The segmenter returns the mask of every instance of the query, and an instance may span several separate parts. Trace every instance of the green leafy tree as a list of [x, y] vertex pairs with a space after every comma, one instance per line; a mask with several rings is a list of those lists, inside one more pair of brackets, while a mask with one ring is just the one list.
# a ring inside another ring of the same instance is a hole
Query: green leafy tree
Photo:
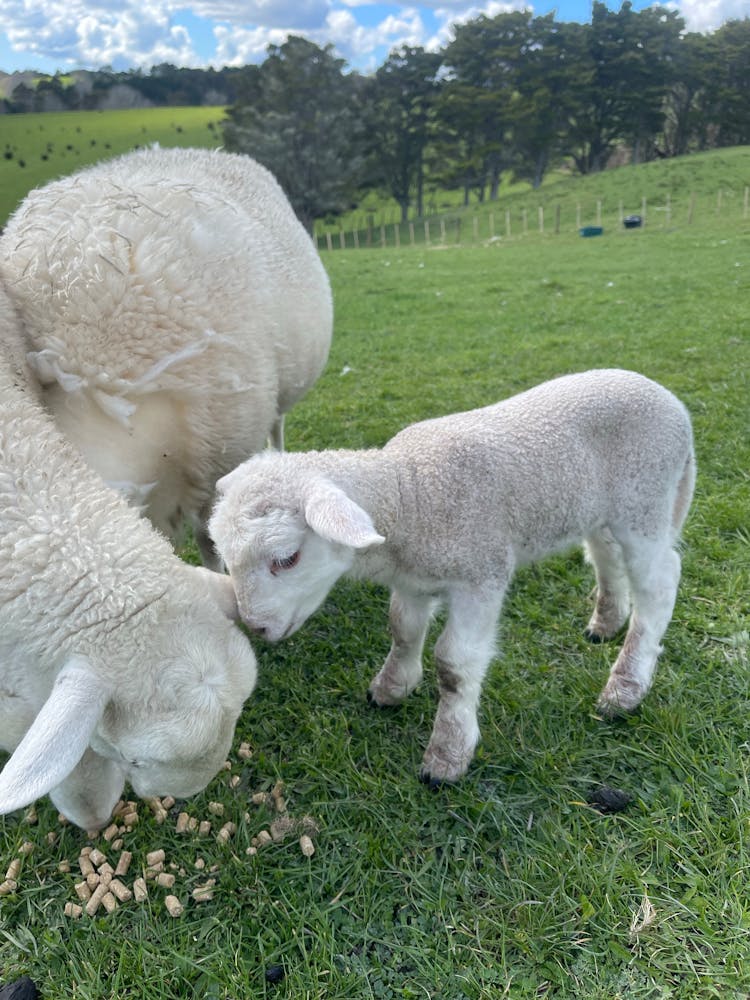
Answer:
[[334, 56], [332, 45], [321, 48], [302, 37], [290, 36], [283, 45], [269, 47], [268, 56], [255, 73], [249, 74], [241, 84], [241, 99], [229, 110], [229, 120], [224, 129], [226, 148], [247, 153], [271, 170], [285, 191], [300, 220], [311, 230], [315, 218], [348, 209], [362, 179], [364, 166], [361, 105], [362, 79], [355, 74], [344, 74], [345, 62]]
[[391, 52], [386, 61], [376, 72], [366, 91], [367, 111], [374, 175], [400, 205], [402, 221], [406, 221], [413, 196], [417, 216], [423, 215], [425, 151], [429, 141], [435, 103], [439, 92], [438, 73], [441, 63], [441, 54], [428, 52], [420, 47], [405, 46]]

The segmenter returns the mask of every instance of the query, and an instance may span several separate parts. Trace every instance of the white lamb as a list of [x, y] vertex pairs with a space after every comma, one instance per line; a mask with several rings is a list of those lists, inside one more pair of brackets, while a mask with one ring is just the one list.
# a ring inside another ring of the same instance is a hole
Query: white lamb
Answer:
[[422, 779], [433, 783], [456, 780], [467, 770], [478, 740], [477, 707], [483, 678], [495, 650], [496, 624], [504, 596], [515, 568], [583, 540], [597, 578], [596, 605], [587, 630], [593, 642], [613, 637], [631, 616], [624, 642], [599, 701], [603, 712], [636, 707], [650, 686], [662, 637], [673, 612], [681, 564], [674, 547], [691, 501], [695, 475], [691, 422], [684, 406], [666, 389], [639, 374], [617, 370], [597, 370], [558, 378], [492, 406], [418, 423], [401, 431], [380, 450], [256, 455], [218, 483], [219, 499], [208, 528], [230, 572], [243, 621], [273, 642], [292, 634], [316, 610], [337, 578], [345, 573], [389, 585], [392, 649], [370, 686], [369, 695], [379, 705], [397, 704], [416, 687], [422, 677], [422, 649], [430, 617], [438, 602], [447, 604], [447, 622], [435, 648], [440, 697], [432, 735], [423, 760]]
[[44, 401], [64, 431], [101, 475], [140, 508], [161, 531], [176, 540], [185, 520], [193, 527], [205, 565], [219, 565], [205, 531], [217, 479], [264, 446], [270, 436], [279, 448], [283, 441], [283, 416], [317, 379], [326, 363], [333, 328], [329, 281], [311, 240], [272, 175], [249, 157], [209, 150], [149, 148], [106, 161], [31, 192], [11, 218], [0, 241], [0, 271], [24, 325], [31, 365], [43, 386]]
[[166, 541], [91, 470], [42, 407], [34, 381], [26, 367], [19, 324], [0, 285], [0, 749], [13, 752], [0, 775], [0, 813], [13, 812], [49, 792], [56, 807], [77, 825], [90, 830], [105, 824], [128, 778], [137, 794], [186, 796], [200, 791], [223, 764], [242, 705], [256, 683], [256, 661], [246, 638], [224, 615], [237, 611], [229, 578], [181, 562]]

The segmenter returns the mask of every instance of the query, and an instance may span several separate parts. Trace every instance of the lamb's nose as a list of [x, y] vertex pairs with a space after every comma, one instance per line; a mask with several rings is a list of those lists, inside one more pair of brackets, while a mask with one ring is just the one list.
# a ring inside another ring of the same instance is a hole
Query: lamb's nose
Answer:
[[262, 626], [252, 626], [251, 630], [253, 633], [261, 638], [265, 638], [267, 631], [266, 627]]

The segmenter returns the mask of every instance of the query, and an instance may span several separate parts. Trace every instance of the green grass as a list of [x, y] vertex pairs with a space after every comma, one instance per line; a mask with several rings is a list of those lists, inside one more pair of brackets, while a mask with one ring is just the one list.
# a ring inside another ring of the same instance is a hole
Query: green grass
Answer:
[[[7, 865], [24, 839], [34, 843], [16, 894], [0, 899], [0, 971], [5, 980], [28, 972], [48, 997], [93, 1000], [259, 997], [313, 1000], [560, 998], [745, 998], [750, 980], [750, 883], [748, 753], [750, 422], [747, 305], [750, 289], [750, 225], [736, 216], [627, 233], [611, 230], [598, 239], [527, 237], [463, 249], [409, 248], [324, 254], [336, 298], [336, 329], [330, 362], [318, 385], [287, 419], [288, 448], [379, 445], [408, 421], [490, 402], [562, 372], [601, 366], [633, 367], [663, 382], [683, 399], [693, 414], [699, 467], [696, 499], [685, 530], [682, 585], [653, 689], [638, 712], [618, 722], [602, 723], [593, 710], [617, 644], [591, 647], [581, 637], [590, 609], [591, 573], [575, 551], [518, 573], [501, 622], [502, 656], [490, 669], [481, 705], [482, 745], [465, 781], [434, 795], [415, 777], [436, 709], [431, 656], [427, 656], [425, 682], [399, 710], [374, 710], [365, 703], [366, 686], [387, 652], [387, 594], [377, 586], [340, 582], [321, 611], [297, 634], [277, 647], [255, 642], [261, 675], [236, 732], [255, 749], [251, 761], [231, 760], [241, 783], [230, 789], [223, 774], [183, 808], [201, 819], [214, 799], [239, 826], [229, 845], [174, 831], [174, 818], [158, 827], [143, 805], [141, 822], [125, 839], [137, 867], [155, 846], [183, 869], [175, 890], [187, 906], [182, 918], [169, 918], [158, 890], [147, 905], [126, 904], [110, 916], [73, 921], [62, 916], [77, 876], [57, 871], [62, 858], [74, 863], [86, 834], [59, 826], [49, 802], [40, 802], [35, 826], [15, 814], [0, 822], [0, 857]], [[249, 805], [248, 794], [284, 780], [290, 813], [317, 822], [316, 855], [304, 859], [294, 838], [246, 856], [249, 840], [273, 818], [264, 806]], [[585, 803], [599, 782], [623, 789], [634, 797], [626, 811], [603, 817]], [[200, 905], [190, 901], [196, 855], [218, 865], [216, 898]], [[286, 976], [277, 986], [266, 982], [265, 971], [280, 964]]]
[[157, 142], [164, 146], [218, 147], [224, 142], [219, 125], [225, 115], [222, 107], [176, 107], [107, 111], [44, 113], [0, 116], [0, 227], [30, 190], [57, 177], [64, 176], [104, 158]]

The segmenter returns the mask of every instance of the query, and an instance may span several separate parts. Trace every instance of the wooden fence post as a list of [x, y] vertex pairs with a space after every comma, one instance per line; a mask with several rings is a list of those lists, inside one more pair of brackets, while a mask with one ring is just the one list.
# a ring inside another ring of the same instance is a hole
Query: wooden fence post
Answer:
[[602, 213], [602, 204], [601, 199], [598, 199], [596, 205], [596, 224], [601, 227]]
[[445, 221], [441, 217], [440, 224], [441, 244], [445, 246], [446, 238], [446, 234]]
[[509, 238], [511, 235], [511, 215], [510, 210], [507, 209], [505, 213], [506, 234]]
[[359, 248], [359, 236], [358, 231], [356, 228], [353, 232], [353, 238], [355, 250]]
[[[494, 238], [495, 232], [494, 212], [490, 212], [489, 219], [489, 232], [490, 238]], [[747, 195], [747, 188], [746, 193]]]
[[381, 224], [380, 230], [381, 244], [381, 248], [386, 248], [386, 231], [385, 224]]
[[528, 231], [528, 223], [527, 210], [525, 207], [522, 211], [522, 224], [523, 222], [522, 230], [524, 235], [526, 235]]
[[415, 235], [414, 224], [410, 220], [409, 225], [409, 233], [411, 247], [415, 245]]
[[342, 228], [339, 233], [340, 248], [345, 250], [346, 246], [346, 242], [345, 233]]
[[325, 233], [327, 248], [330, 252], [332, 249], [332, 237], [330, 231]]
[[425, 242], [427, 246], [430, 246], [430, 227], [429, 220], [425, 220], [424, 224]]
[[641, 209], [642, 223], [645, 227], [647, 216], [647, 200], [646, 196], [642, 196], [642, 202]]
[[396, 248], [400, 248], [400, 226], [397, 222], [394, 225], [394, 243]]

